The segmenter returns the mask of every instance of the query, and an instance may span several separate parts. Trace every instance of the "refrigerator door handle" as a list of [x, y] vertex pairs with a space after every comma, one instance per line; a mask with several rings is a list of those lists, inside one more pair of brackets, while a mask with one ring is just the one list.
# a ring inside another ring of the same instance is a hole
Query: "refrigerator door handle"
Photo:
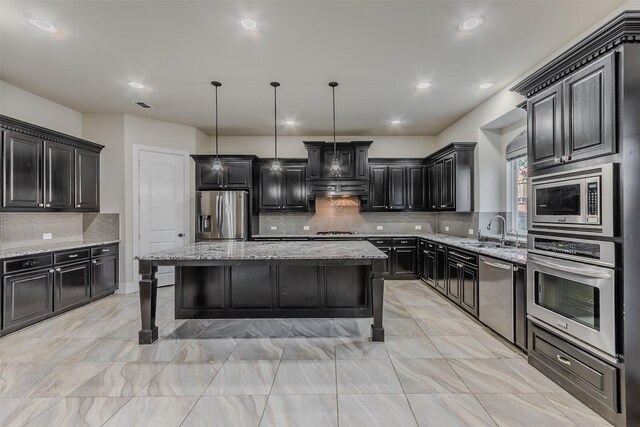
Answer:
[[216, 208], [218, 220], [217, 227], [218, 234], [218, 238], [223, 238], [222, 234], [224, 218], [223, 211], [223, 195], [219, 192], [216, 199]]

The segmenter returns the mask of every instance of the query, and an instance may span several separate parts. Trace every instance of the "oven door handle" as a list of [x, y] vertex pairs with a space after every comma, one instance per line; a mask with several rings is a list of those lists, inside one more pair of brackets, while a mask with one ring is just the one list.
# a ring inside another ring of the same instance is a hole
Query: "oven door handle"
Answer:
[[505, 270], [510, 270], [512, 269], [512, 265], [510, 264], [505, 264], [490, 262], [485, 259], [482, 257], [479, 259], [485, 264], [489, 265], [489, 266]]
[[581, 269], [558, 264], [551, 262], [539, 259], [535, 259], [534, 262], [540, 265], [555, 269], [572, 273], [577, 275], [599, 279], [610, 279], [611, 275], [607, 273], [601, 272], [585, 269]]

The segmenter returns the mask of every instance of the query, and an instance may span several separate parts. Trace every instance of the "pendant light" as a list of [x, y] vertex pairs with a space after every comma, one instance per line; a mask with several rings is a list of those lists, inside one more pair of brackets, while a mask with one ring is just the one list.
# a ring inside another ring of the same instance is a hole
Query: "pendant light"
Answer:
[[218, 155], [218, 89], [222, 84], [216, 80], [211, 82], [215, 89], [215, 135], [216, 155], [212, 167], [213, 170], [220, 171], [223, 167]]
[[277, 89], [281, 84], [277, 82], [271, 82], [270, 84], [274, 89], [274, 152], [274, 159], [271, 166], [271, 171], [280, 171], [281, 167], [280, 163], [278, 159], [277, 144]]
[[333, 159], [331, 165], [330, 170], [333, 174], [338, 175], [341, 171], [337, 156], [336, 134], [335, 125], [335, 88], [339, 84], [336, 82], [330, 82], [329, 85], [332, 89], [333, 121], [333, 143], [334, 147], [333, 154]]

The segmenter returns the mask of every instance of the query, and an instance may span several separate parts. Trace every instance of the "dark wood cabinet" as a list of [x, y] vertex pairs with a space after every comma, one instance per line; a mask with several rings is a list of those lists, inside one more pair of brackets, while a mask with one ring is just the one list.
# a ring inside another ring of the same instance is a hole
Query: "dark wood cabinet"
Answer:
[[582, 68], [563, 81], [564, 144], [564, 152], [567, 161], [577, 161], [613, 153], [615, 146], [615, 123], [616, 117], [615, 94], [615, 53], [612, 53]]
[[435, 260], [435, 276], [434, 283], [437, 290], [446, 295], [447, 293], [447, 247], [443, 245], [436, 245]]
[[100, 199], [100, 163], [99, 154], [81, 149], [75, 149], [75, 208], [92, 211], [99, 211]]
[[3, 135], [2, 164], [3, 173], [2, 208], [44, 208], [42, 185], [42, 140], [15, 132], [5, 131]]
[[405, 210], [407, 207], [407, 168], [404, 166], [389, 166], [389, 204], [388, 206], [390, 210]]
[[14, 211], [99, 211], [99, 156], [103, 146], [4, 116], [0, 116], [0, 127], [3, 131], [2, 146], [2, 203], [0, 210], [9, 212]]
[[428, 210], [441, 210], [448, 211], [469, 212], [473, 211], [474, 201], [474, 157], [475, 143], [452, 143], [427, 158], [426, 176], [428, 193], [426, 197]]
[[48, 141], [44, 141], [44, 200], [45, 208], [61, 209], [70, 210], [74, 208], [75, 176], [75, 153], [72, 147], [62, 144]]
[[354, 178], [357, 180], [369, 180], [368, 157], [368, 153], [371, 142], [354, 142], [355, 150], [355, 163]]
[[458, 304], [460, 303], [460, 284], [462, 273], [462, 264], [461, 264], [454, 260], [448, 259], [447, 264], [446, 294], [448, 298], [452, 300]]
[[249, 189], [252, 185], [252, 156], [245, 156], [248, 158], [230, 157], [220, 157], [223, 168], [219, 170], [214, 170], [213, 167], [215, 156], [204, 155], [191, 156], [196, 160], [196, 191], [231, 189]]
[[369, 210], [376, 211], [388, 210], [389, 206], [389, 167], [382, 165], [370, 165], [370, 181], [369, 204]]
[[281, 171], [271, 171], [271, 161], [260, 166], [259, 193], [259, 210], [267, 210], [307, 211], [306, 171], [307, 166], [301, 163], [297, 164], [287, 164], [285, 161], [281, 161]]
[[616, 127], [616, 53], [611, 53], [581, 68], [557, 84], [527, 99], [529, 142], [529, 161], [531, 170], [537, 170], [557, 165], [615, 153]]
[[3, 330], [8, 331], [18, 329], [29, 325], [50, 316], [53, 311], [53, 269], [44, 269], [38, 271], [21, 274], [5, 276], [3, 282]]
[[479, 284], [478, 279], [478, 269], [468, 265], [463, 265], [461, 273], [460, 284], [460, 306], [467, 311], [476, 316], [478, 315], [478, 288]]
[[421, 165], [419, 166], [411, 166], [407, 167], [408, 183], [407, 206], [408, 210], [425, 210], [427, 205], [426, 198], [426, 167]]
[[516, 266], [514, 269], [514, 281], [515, 311], [515, 320], [514, 324], [515, 328], [515, 344], [523, 350], [527, 350], [527, 310], [526, 267], [522, 266]]
[[91, 261], [91, 298], [93, 299], [113, 293], [118, 288], [118, 262], [117, 255], [112, 255], [95, 258]]
[[416, 262], [417, 252], [417, 248], [415, 247], [394, 247], [393, 258], [393, 269], [394, 275], [415, 275], [417, 271]]
[[54, 311], [59, 311], [79, 305], [90, 300], [91, 294], [90, 290], [91, 286], [91, 274], [90, 263], [87, 259], [87, 261], [59, 267], [55, 267], [54, 282]]
[[334, 157], [334, 152], [333, 148], [329, 149], [322, 149], [322, 162], [321, 177], [325, 179], [341, 178], [342, 179], [353, 179], [355, 174], [354, 172], [355, 162], [355, 152], [350, 143], [348, 147], [338, 147], [336, 157], [340, 166], [340, 170], [337, 174], [330, 170]]
[[308, 153], [306, 176], [307, 180], [344, 180], [348, 179], [363, 180], [369, 180], [368, 155], [368, 151], [372, 141], [354, 141], [337, 143], [336, 148], [337, 152], [336, 157], [340, 167], [340, 173], [336, 173], [330, 170], [334, 157], [334, 144], [331, 142], [319, 141], [304, 141], [304, 145]]
[[388, 257], [385, 263], [385, 270], [383, 273], [385, 277], [390, 279], [413, 278], [417, 276], [418, 272], [417, 259], [418, 261], [418, 246], [416, 238], [368, 238], [369, 242], [385, 253]]
[[435, 287], [436, 273], [436, 244], [429, 242], [425, 242], [424, 248], [422, 249], [423, 255], [422, 260], [423, 264], [422, 269], [423, 275], [423, 279], [431, 286]]

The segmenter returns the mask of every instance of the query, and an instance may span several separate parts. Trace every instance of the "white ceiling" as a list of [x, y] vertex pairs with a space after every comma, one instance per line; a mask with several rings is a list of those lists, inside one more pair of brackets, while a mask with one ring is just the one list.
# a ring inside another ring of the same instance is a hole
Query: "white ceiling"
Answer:
[[[492, 1], [234, 1], [0, 1], [0, 79], [82, 112], [129, 113], [194, 126], [210, 134], [213, 130], [213, 89], [209, 82], [220, 79], [220, 135], [270, 135], [273, 130], [273, 102], [270, 82], [277, 79], [282, 85], [279, 91], [279, 120], [294, 119], [298, 125], [280, 132], [292, 135], [327, 135], [331, 129], [331, 93], [327, 83], [334, 79], [341, 84], [336, 90], [337, 133], [355, 135], [436, 135], [446, 127], [619, 6], [622, 1], [552, 1], [530, 0]], [[465, 18], [481, 15], [485, 24], [473, 33], [460, 33], [456, 28]], [[61, 29], [53, 35], [36, 29], [27, 22], [33, 17], [48, 20]], [[262, 30], [250, 34], [237, 24], [242, 16], [258, 19]], [[141, 91], [126, 87], [127, 80], [141, 81], [148, 87]], [[496, 82], [492, 89], [481, 92], [474, 87], [481, 81]], [[418, 92], [415, 85], [424, 79], [433, 82], [433, 88]], [[155, 108], [146, 111], [130, 103], [141, 99]], [[390, 126], [391, 119], [403, 119], [403, 125]]]

